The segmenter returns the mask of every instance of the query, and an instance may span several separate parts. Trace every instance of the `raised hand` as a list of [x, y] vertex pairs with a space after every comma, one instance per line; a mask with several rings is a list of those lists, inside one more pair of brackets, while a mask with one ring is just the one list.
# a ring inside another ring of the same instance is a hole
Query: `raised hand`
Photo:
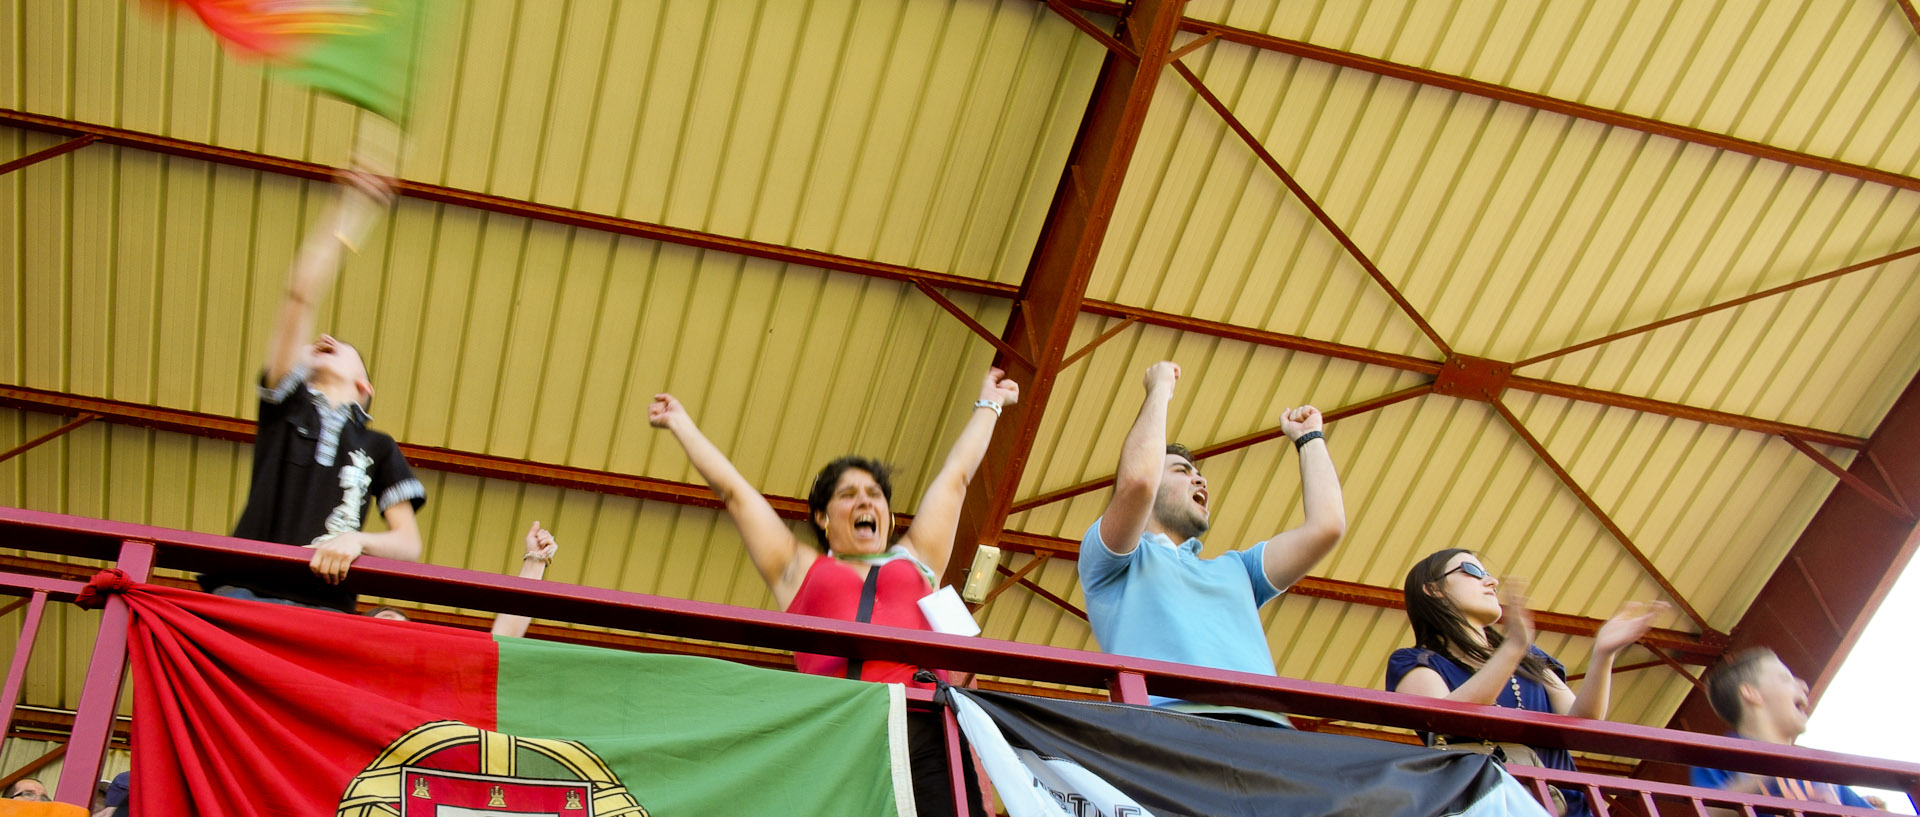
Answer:
[[1145, 374], [1144, 387], [1149, 393], [1162, 386], [1170, 389], [1175, 385], [1181, 373], [1179, 365], [1170, 361], [1161, 361], [1150, 367]]
[[1006, 377], [1004, 370], [992, 367], [984, 377], [979, 399], [1003, 406], [1015, 404], [1019, 398], [1019, 385]]
[[1288, 409], [1282, 414], [1280, 423], [1282, 431], [1289, 440], [1295, 440], [1302, 435], [1314, 431], [1320, 431], [1323, 427], [1323, 419], [1319, 410], [1311, 405], [1306, 405]]
[[647, 414], [649, 424], [656, 428], [669, 428], [671, 423], [676, 420], [689, 419], [689, 416], [680, 402], [670, 394], [663, 393], [654, 395], [652, 402], [649, 404]]
[[1651, 629], [1654, 620], [1670, 608], [1665, 602], [1655, 601], [1651, 602], [1630, 602], [1599, 628], [1595, 635], [1594, 653], [1612, 655], [1637, 641]]
[[1501, 597], [1503, 648], [1512, 643], [1514, 649], [1525, 651], [1531, 646], [1534, 632], [1532, 615], [1528, 606], [1527, 585], [1525, 579], [1509, 579], [1501, 583]]
[[557, 550], [557, 543], [552, 533], [543, 528], [536, 519], [525, 536], [524, 542], [526, 550], [522, 560], [531, 560], [543, 562], [550, 562]]

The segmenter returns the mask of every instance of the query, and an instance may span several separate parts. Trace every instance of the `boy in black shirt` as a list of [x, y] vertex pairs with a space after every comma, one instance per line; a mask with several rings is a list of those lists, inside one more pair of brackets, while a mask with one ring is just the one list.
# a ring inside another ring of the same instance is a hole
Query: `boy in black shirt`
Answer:
[[[357, 349], [322, 333], [315, 341], [315, 313], [342, 260], [342, 249], [353, 249], [391, 198], [391, 190], [384, 178], [355, 170], [341, 173], [342, 190], [316, 228], [307, 236], [292, 267], [278, 322], [270, 339], [260, 390], [259, 416], [248, 502], [234, 531], [234, 536], [313, 548], [309, 575], [293, 579], [235, 575], [201, 575], [201, 584], [216, 594], [353, 612], [355, 593], [339, 587], [353, 561], [363, 554], [417, 562], [422, 548], [414, 514], [425, 502], [425, 493], [390, 436], [367, 427], [373, 389]], [[378, 508], [387, 523], [387, 532], [369, 533], [360, 530], [369, 504]]]

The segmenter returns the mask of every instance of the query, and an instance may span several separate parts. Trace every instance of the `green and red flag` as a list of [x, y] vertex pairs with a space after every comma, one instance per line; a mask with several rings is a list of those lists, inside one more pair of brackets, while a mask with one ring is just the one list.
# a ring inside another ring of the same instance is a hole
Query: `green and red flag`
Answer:
[[239, 52], [266, 59], [288, 78], [327, 92], [398, 123], [403, 118], [412, 80], [411, 71], [428, 0], [170, 0], [192, 11], [217, 37]]
[[134, 584], [124, 594], [132, 613], [129, 634], [134, 693], [132, 794], [135, 814], [259, 815], [369, 817], [492, 813], [608, 817], [745, 814], [913, 815], [906, 749], [902, 688], [748, 667], [714, 659], [652, 655], [487, 635], [444, 627], [240, 601], [156, 585]]

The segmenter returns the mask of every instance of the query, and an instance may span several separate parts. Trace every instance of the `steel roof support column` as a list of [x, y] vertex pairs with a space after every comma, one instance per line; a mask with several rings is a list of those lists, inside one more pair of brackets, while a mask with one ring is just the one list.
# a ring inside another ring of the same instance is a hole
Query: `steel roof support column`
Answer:
[[1001, 352], [995, 360], [1023, 389], [1020, 402], [1008, 408], [968, 492], [944, 582], [958, 585], [969, 568], [977, 546], [999, 540], [1056, 377], [1061, 368], [1090, 275], [1097, 258], [1163, 67], [1169, 58], [1185, 0], [1139, 0], [1122, 21], [1119, 38], [1137, 58], [1131, 60], [1109, 50], [1053, 201], [1006, 329], [1005, 339], [1012, 348], [1026, 350], [1032, 366]]
[[[1861, 492], [1836, 486], [1731, 634], [1730, 650], [1758, 647], [1772, 648], [1789, 667], [1807, 678], [1816, 701], [1831, 681], [1841, 662], [1920, 544], [1915, 520], [1889, 514]], [[1848, 470], [1856, 479], [1872, 480], [1878, 472], [1873, 459], [1885, 464], [1889, 482], [1900, 495], [1920, 496], [1920, 378], [1910, 383], [1867, 443], [1867, 456], [1856, 457]], [[1715, 734], [1726, 731], [1701, 692], [1694, 691], [1670, 721], [1670, 727]]]

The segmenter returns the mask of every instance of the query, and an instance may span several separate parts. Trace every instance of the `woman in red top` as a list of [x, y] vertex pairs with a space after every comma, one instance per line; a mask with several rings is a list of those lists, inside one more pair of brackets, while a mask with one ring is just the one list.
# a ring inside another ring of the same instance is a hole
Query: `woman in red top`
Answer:
[[[703, 435], [680, 402], [669, 394], [656, 394], [647, 412], [650, 425], [671, 431], [707, 484], [717, 493], [740, 532], [747, 552], [782, 610], [854, 621], [868, 571], [880, 570], [873, 622], [920, 629], [930, 629], [916, 605], [946, 568], [967, 486], [986, 450], [1002, 406], [1018, 401], [1018, 386], [996, 368], [987, 373], [969, 419], [939, 472], [933, 477], [916, 511], [914, 524], [895, 544], [889, 470], [878, 462], [850, 455], [830, 462], [816, 477], [808, 499], [815, 543], [803, 543], [718, 448]], [[811, 656], [797, 662], [804, 673], [844, 675], [846, 660]], [[870, 661], [860, 676], [869, 680], [905, 682], [913, 673]]]
[[[719, 496], [739, 530], [748, 553], [783, 611], [855, 621], [865, 587], [871, 578], [876, 592], [870, 622], [930, 631], [916, 603], [930, 592], [947, 566], [966, 489], [987, 448], [1002, 407], [1018, 401], [1018, 386], [996, 368], [987, 372], [968, 421], [917, 507], [913, 526], [895, 543], [889, 470], [879, 462], [855, 456], [836, 458], [817, 474], [808, 498], [815, 543], [803, 543], [717, 447], [703, 435], [680, 402], [669, 394], [656, 394], [647, 412], [650, 425], [671, 431], [703, 478]], [[939, 734], [910, 719], [916, 796], [921, 814], [951, 813], [951, 795], [942, 792], [947, 776]], [[922, 686], [911, 680], [918, 667], [895, 662], [868, 661], [855, 669], [842, 657], [796, 654], [796, 665], [801, 672]]]

